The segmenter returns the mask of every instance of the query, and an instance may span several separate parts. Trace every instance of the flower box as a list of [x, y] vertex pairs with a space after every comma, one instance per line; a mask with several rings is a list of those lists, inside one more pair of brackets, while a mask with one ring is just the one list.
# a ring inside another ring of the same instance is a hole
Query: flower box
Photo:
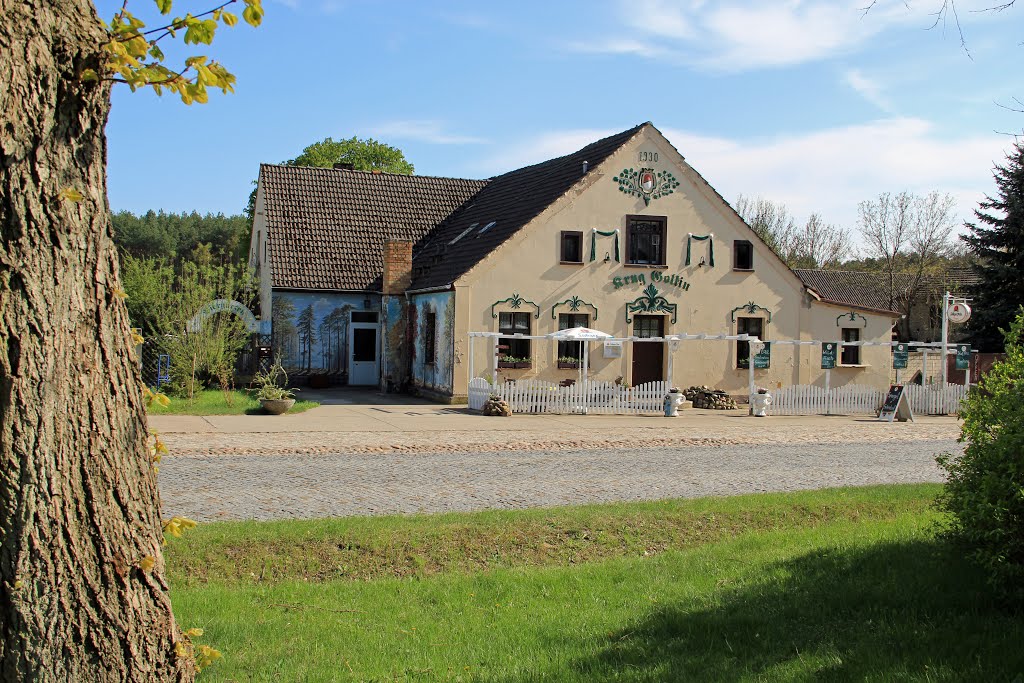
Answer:
[[530, 369], [532, 366], [532, 361], [508, 361], [498, 360], [498, 368], [521, 369]]
[[566, 361], [560, 360], [556, 362], [559, 369], [579, 369], [580, 365], [580, 361]]

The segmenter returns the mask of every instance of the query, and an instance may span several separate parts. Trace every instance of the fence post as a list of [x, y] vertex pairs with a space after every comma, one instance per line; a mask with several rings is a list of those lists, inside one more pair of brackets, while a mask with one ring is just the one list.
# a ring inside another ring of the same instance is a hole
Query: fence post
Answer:
[[830, 379], [831, 369], [826, 369], [825, 374], [825, 383], [826, 415], [831, 415], [832, 409], [832, 397], [830, 383]]

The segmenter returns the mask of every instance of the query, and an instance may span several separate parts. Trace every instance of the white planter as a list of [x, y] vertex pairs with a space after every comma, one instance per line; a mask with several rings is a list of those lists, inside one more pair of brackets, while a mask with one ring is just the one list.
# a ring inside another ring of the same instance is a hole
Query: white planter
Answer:
[[666, 417], [674, 417], [678, 416], [678, 410], [680, 405], [685, 398], [684, 394], [680, 392], [669, 392], [664, 399], [664, 413]]
[[756, 393], [750, 395], [750, 414], [756, 417], [763, 417], [767, 416], [767, 412], [772, 403], [772, 396], [768, 393]]

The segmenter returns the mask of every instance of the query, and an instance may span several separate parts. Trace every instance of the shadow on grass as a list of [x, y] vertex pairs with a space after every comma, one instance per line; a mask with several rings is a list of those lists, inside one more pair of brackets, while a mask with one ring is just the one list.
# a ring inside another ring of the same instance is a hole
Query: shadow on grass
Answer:
[[583, 680], [666, 681], [699, 680], [919, 680], [942, 681], [981, 680], [1024, 681], [1024, 616], [997, 605], [987, 592], [983, 577], [952, 549], [936, 541], [876, 545], [865, 549], [835, 549], [813, 553], [772, 565], [740, 586], [721, 585], [713, 598], [714, 605], [679, 604], [662, 607], [638, 623], [623, 628], [589, 649], [597, 654], [574, 663], [576, 678]]

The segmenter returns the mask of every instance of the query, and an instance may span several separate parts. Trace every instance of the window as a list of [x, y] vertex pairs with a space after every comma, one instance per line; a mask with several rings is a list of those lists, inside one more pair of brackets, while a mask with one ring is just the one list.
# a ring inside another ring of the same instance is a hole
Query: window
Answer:
[[744, 240], [735, 240], [733, 248], [733, 270], [753, 270], [753, 246], [751, 242]]
[[629, 216], [627, 220], [626, 242], [627, 264], [642, 265], [666, 265], [666, 252], [665, 248], [667, 219], [665, 217]]
[[423, 343], [424, 365], [434, 365], [436, 356], [436, 313], [432, 310], [426, 310], [424, 317]]
[[662, 337], [664, 328], [664, 316], [639, 315], [634, 317], [633, 330], [633, 336], [640, 338], [649, 338]]
[[[860, 346], [847, 346], [843, 345], [842, 349], [840, 365], [860, 365]], [[860, 330], [857, 328], [842, 328], [842, 338], [843, 342], [855, 342], [860, 341]]]
[[[559, 341], [557, 350], [559, 360], [563, 362], [562, 359], [571, 359], [579, 362], [582, 358], [582, 352], [583, 342], [571, 341]], [[589, 314], [559, 314], [559, 330], [564, 330], [579, 327], [589, 327]]]
[[583, 233], [580, 231], [561, 231], [560, 260], [563, 263], [583, 263]]
[[[764, 333], [763, 318], [739, 317], [737, 320], [737, 326], [736, 330], [737, 334], [747, 334], [751, 336], [755, 336], [764, 342]], [[749, 342], [745, 341], [737, 341], [737, 354], [736, 367], [739, 369], [749, 369]]]
[[[529, 362], [531, 358], [531, 339], [520, 339], [501, 337], [499, 341], [499, 363], [508, 362], [501, 359], [515, 359], [521, 362]], [[505, 335], [521, 334], [530, 335], [530, 313], [499, 313], [499, 333]]]
[[351, 322], [356, 323], [374, 323], [378, 322], [378, 315], [376, 312], [360, 311], [353, 311], [351, 314]]

